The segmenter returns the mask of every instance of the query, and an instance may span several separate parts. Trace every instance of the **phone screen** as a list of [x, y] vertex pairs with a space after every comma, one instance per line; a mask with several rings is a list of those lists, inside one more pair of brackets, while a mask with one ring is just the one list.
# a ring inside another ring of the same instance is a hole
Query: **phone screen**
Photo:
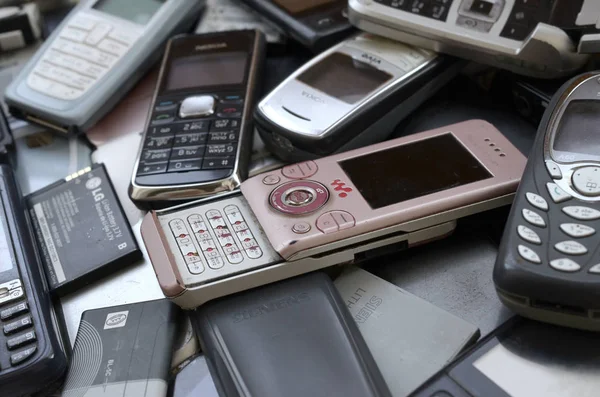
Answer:
[[583, 154], [595, 157], [600, 157], [600, 101], [594, 100], [575, 100], [569, 103], [561, 119], [553, 146], [554, 150], [576, 154]]
[[298, 80], [328, 95], [343, 101], [349, 104], [357, 103], [373, 91], [392, 78], [393, 76], [366, 63], [341, 53], [333, 53], [310, 68], [297, 77]]
[[247, 52], [238, 52], [205, 54], [179, 58], [174, 60], [171, 65], [168, 74], [165, 89], [167, 90], [190, 89], [221, 85], [232, 85], [243, 84], [245, 77], [245, 70], [247, 59]]
[[99, 0], [93, 7], [93, 8], [105, 13], [120, 17], [142, 25], [146, 25], [161, 7], [165, 2], [165, 0], [129, 0], [125, 3], [121, 0]]
[[11, 270], [13, 267], [13, 259], [11, 253], [10, 233], [8, 230], [8, 224], [7, 224], [5, 211], [1, 203], [0, 205], [0, 273]]
[[370, 207], [375, 209], [490, 178], [492, 175], [451, 133], [434, 137], [357, 157], [342, 161], [339, 165], [357, 188]]

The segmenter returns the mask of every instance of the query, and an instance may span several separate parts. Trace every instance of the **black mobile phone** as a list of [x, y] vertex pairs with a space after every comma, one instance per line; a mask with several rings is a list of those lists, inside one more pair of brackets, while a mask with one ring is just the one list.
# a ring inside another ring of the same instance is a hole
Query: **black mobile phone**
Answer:
[[347, 18], [347, 1], [343, 0], [242, 0], [278, 26], [291, 37], [304, 46], [315, 52], [319, 52], [349, 36], [354, 30]]
[[194, 35], [183, 35], [174, 37], [169, 41], [163, 60], [157, 85], [142, 142], [135, 164], [129, 191], [131, 199], [141, 208], [156, 208], [237, 188], [247, 176], [253, 136], [252, 113], [260, 84], [262, 66], [265, 54], [264, 34], [256, 30], [245, 30]]
[[70, 351], [63, 322], [54, 310], [39, 257], [36, 251], [24, 204], [11, 169], [6, 165], [0, 165], [0, 328], [0, 393], [3, 397], [18, 396], [34, 393], [43, 389], [50, 390], [60, 382], [67, 368], [67, 352]]
[[561, 397], [566, 396], [589, 397], [596, 396], [599, 384], [597, 375], [600, 370], [600, 340], [595, 333], [553, 326], [517, 317], [505, 323], [414, 392], [410, 397]]
[[503, 303], [524, 316], [543, 321], [577, 328], [600, 331], [600, 234], [595, 232], [600, 228], [600, 136], [596, 128], [600, 122], [600, 73], [590, 72], [578, 76], [565, 83], [555, 95], [542, 120], [506, 225], [494, 271], [494, 281], [499, 296]]

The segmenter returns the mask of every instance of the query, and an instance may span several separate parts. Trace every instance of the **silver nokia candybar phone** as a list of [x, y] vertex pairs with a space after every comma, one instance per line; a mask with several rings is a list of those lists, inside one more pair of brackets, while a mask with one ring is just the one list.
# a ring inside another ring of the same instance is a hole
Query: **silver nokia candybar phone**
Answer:
[[61, 133], [76, 133], [87, 130], [105, 115], [134, 85], [160, 56], [160, 52], [167, 39], [175, 34], [184, 32], [192, 27], [202, 8], [204, 1], [192, 0], [130, 0], [126, 2], [118, 0], [84, 0], [70, 13], [6, 90], [5, 97], [11, 113], [15, 116], [44, 126]]
[[253, 138], [252, 115], [262, 76], [262, 67], [265, 55], [265, 37], [259, 30], [242, 30], [194, 35], [184, 35], [175, 37], [169, 41], [162, 63], [155, 94], [146, 125], [146, 129], [134, 168], [129, 192], [132, 200], [140, 207], [157, 208], [238, 188], [242, 180], [246, 179]]
[[582, 20], [581, 15], [587, 4], [597, 0], [464, 0], [349, 0], [349, 20], [360, 29], [414, 45], [454, 55], [478, 62], [510, 70], [516, 73], [541, 78], [554, 78], [574, 73], [587, 61], [588, 56], [580, 52], [594, 51], [586, 45], [593, 41], [593, 35], [582, 35], [579, 54], [578, 45], [564, 30], [595, 30], [596, 23]]
[[329, 266], [361, 259], [367, 253], [375, 255], [375, 251], [406, 248], [448, 235], [459, 218], [511, 203], [526, 160], [492, 125], [480, 120], [473, 120], [310, 161], [291, 165], [249, 179], [241, 185], [242, 195], [234, 193], [212, 199], [148, 213], [142, 222], [141, 233], [164, 294], [184, 308], [194, 308], [211, 299]]
[[259, 103], [254, 114], [257, 129], [269, 150], [285, 161], [300, 161], [312, 159], [364, 146], [384, 140], [391, 134], [398, 123], [451, 79], [459, 73], [464, 63], [455, 58], [441, 55], [370, 34], [363, 33], [332, 47], [311, 60], [287, 78]]

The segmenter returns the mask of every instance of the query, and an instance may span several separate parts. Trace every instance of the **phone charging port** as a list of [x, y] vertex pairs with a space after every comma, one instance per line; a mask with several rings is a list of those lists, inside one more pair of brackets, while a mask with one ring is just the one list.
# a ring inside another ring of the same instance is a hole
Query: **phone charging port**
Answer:
[[588, 315], [588, 310], [584, 308], [576, 306], [560, 304], [543, 300], [531, 300], [531, 306], [535, 308], [563, 313], [573, 315], [587, 317]]

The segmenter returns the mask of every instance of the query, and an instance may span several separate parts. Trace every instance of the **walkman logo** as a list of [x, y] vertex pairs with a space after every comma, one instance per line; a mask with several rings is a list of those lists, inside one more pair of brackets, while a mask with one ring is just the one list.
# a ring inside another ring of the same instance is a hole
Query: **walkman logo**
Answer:
[[246, 320], [264, 315], [276, 311], [290, 307], [294, 305], [297, 305], [310, 300], [309, 293], [303, 292], [298, 294], [289, 296], [269, 302], [236, 312], [233, 315], [233, 322], [238, 323]]
[[105, 322], [104, 329], [110, 329], [124, 327], [126, 323], [128, 316], [129, 311], [123, 311], [119, 312], [108, 313]]
[[227, 43], [222, 42], [220, 43], [215, 43], [200, 45], [196, 46], [195, 49], [197, 51], [204, 51], [214, 49], [218, 49], [225, 48], [227, 47]]
[[316, 102], [322, 103], [326, 102], [323, 99], [315, 95], [305, 91], [302, 91], [302, 96], [303, 96]]
[[347, 185], [339, 179], [335, 179], [331, 184], [331, 186], [334, 186], [334, 190], [341, 193], [337, 194], [339, 195], [339, 197], [343, 198], [347, 197], [348, 193], [352, 192], [353, 190], [352, 188], [344, 186]]

